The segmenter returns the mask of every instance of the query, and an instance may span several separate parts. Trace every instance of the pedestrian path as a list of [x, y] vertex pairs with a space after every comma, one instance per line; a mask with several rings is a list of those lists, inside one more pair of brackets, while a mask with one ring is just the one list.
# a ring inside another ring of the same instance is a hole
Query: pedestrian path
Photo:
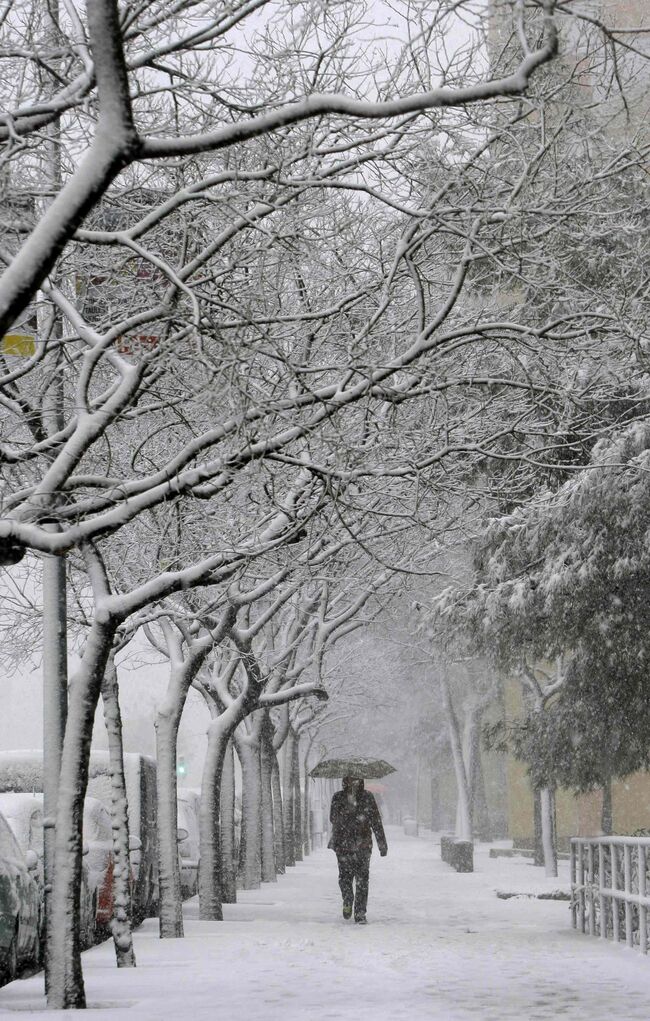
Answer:
[[[240, 893], [237, 905], [226, 906], [224, 923], [199, 922], [197, 901], [186, 904], [186, 939], [159, 941], [156, 920], [148, 920], [136, 935], [137, 969], [116, 971], [110, 942], [84, 954], [84, 972], [92, 1021], [322, 1021], [610, 1021], [646, 1021], [650, 1015], [650, 957], [575, 933], [570, 927], [568, 903], [517, 898], [502, 900], [495, 897], [495, 885], [523, 889], [528, 875], [533, 886], [538, 871], [526, 862], [478, 856], [476, 873], [458, 876], [440, 861], [436, 843], [388, 829], [389, 857], [373, 855], [367, 927], [342, 920], [333, 853], [320, 849], [273, 884]], [[43, 1019], [42, 979], [34, 977], [0, 990], [0, 1015]]]

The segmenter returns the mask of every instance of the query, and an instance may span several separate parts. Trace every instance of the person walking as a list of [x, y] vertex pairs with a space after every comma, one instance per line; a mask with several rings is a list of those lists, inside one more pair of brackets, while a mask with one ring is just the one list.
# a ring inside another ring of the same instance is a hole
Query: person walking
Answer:
[[365, 787], [362, 779], [347, 776], [342, 779], [342, 790], [336, 792], [332, 799], [330, 813], [332, 832], [328, 847], [334, 850], [337, 857], [339, 873], [339, 885], [343, 900], [343, 917], [348, 920], [354, 911], [355, 923], [366, 924], [366, 916], [369, 882], [369, 868], [372, 851], [372, 834], [374, 833], [381, 857], [386, 856], [388, 848], [380, 813], [374, 797]]

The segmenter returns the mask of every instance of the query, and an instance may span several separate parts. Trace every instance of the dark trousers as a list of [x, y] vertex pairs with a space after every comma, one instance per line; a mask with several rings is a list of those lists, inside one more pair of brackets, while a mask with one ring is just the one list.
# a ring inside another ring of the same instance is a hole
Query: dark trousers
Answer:
[[355, 918], [365, 915], [367, 906], [369, 879], [370, 854], [364, 851], [358, 852], [337, 853], [339, 873], [339, 884], [344, 903], [354, 904], [354, 912]]

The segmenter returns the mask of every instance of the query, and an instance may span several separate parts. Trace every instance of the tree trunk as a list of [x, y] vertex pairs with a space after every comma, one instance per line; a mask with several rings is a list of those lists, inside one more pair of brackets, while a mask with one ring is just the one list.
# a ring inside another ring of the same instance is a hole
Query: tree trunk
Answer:
[[160, 900], [159, 919], [160, 938], [179, 938], [183, 936], [181, 877], [178, 849], [176, 752], [179, 721], [174, 713], [163, 712], [159, 710], [155, 721], [157, 764], [157, 814]]
[[450, 741], [457, 787], [457, 812], [456, 835], [460, 840], [472, 841], [472, 826], [470, 794], [463, 756], [458, 720], [454, 710], [447, 678], [443, 675], [442, 682], [443, 697], [447, 718]]
[[613, 832], [613, 812], [612, 789], [612, 779], [610, 775], [603, 786], [603, 794], [601, 818], [601, 827], [603, 835], [611, 835]]
[[113, 877], [113, 899], [114, 907], [111, 927], [115, 950], [117, 967], [136, 967], [132, 935], [130, 883], [130, 859], [127, 797], [124, 768], [121, 716], [119, 702], [119, 688], [113, 653], [110, 654], [101, 690], [105, 723], [108, 737], [111, 783], [111, 805], [114, 864]]
[[260, 749], [261, 791], [261, 867], [262, 882], [275, 882], [277, 878], [275, 859], [274, 823], [273, 804], [272, 779], [274, 754], [272, 742], [272, 725], [267, 712], [264, 712], [261, 726]]
[[544, 851], [542, 835], [542, 818], [540, 790], [536, 788], [533, 792], [534, 841], [534, 855], [533, 862], [535, 866], [540, 867], [544, 865]]
[[482, 715], [481, 709], [470, 712], [468, 727], [467, 740], [466, 774], [468, 779], [470, 791], [470, 808], [474, 832], [480, 840], [487, 841], [491, 840], [489, 817], [481, 751], [481, 732], [480, 727]]
[[47, 995], [48, 1009], [85, 1008], [85, 996], [80, 953], [80, 896], [82, 873], [82, 834], [84, 797], [87, 789], [90, 748], [95, 713], [108, 657], [111, 649], [116, 623], [111, 620], [106, 623], [93, 623], [84, 650], [80, 666], [70, 684], [68, 713], [63, 746], [55, 834], [55, 866], [51, 899], [52, 912], [51, 965]]
[[286, 874], [285, 850], [284, 818], [279, 765], [277, 755], [273, 748], [272, 771], [272, 776], [271, 780], [272, 786], [274, 831], [274, 845], [276, 870], [277, 874]]
[[334, 781], [328, 779], [321, 781], [321, 795], [323, 802], [324, 843], [328, 844], [331, 837], [332, 827], [330, 818], [331, 808], [331, 803], [335, 789]]
[[557, 868], [557, 856], [555, 844], [554, 805], [553, 793], [550, 788], [541, 788], [540, 794], [542, 841], [544, 853], [544, 864], [546, 876], [556, 877], [558, 873]]
[[[234, 724], [230, 715], [223, 714], [212, 720], [208, 729], [208, 742], [202, 778], [200, 805], [200, 851], [199, 874], [199, 916], [201, 920], [223, 920], [222, 912], [220, 826], [221, 789], [225, 757]], [[234, 775], [232, 800], [234, 806]]]
[[304, 784], [303, 803], [303, 851], [305, 856], [310, 855], [312, 848], [312, 838], [310, 821], [311, 815], [311, 788], [308, 775], [308, 762], [311, 749], [311, 741], [303, 761]]
[[189, 690], [211, 648], [210, 642], [205, 639], [194, 644], [189, 643], [185, 655], [182, 651], [182, 643], [174, 633], [170, 626], [166, 633], [170, 666], [169, 682], [163, 702], [159, 705], [155, 720], [157, 760], [158, 837], [160, 913], [160, 938], [178, 938], [183, 936], [181, 872], [178, 849], [177, 758], [177, 738], [182, 715]]
[[292, 782], [294, 786], [293, 805], [294, 803], [294, 856], [296, 861], [303, 861], [302, 836], [302, 802], [300, 782], [300, 735], [296, 734], [293, 742], [292, 767]]
[[242, 808], [241, 837], [238, 875], [243, 889], [258, 889], [261, 884], [261, 842], [262, 838], [261, 815], [261, 776], [259, 743], [249, 736], [236, 731], [234, 735], [235, 748], [240, 762], [242, 773]]
[[[199, 894], [200, 916], [201, 920], [222, 920], [222, 883], [227, 886], [226, 894], [227, 902], [236, 902], [236, 890], [234, 863], [234, 767], [232, 752], [233, 745], [239, 756], [242, 739], [237, 730], [242, 721], [254, 710], [258, 695], [238, 699], [213, 718], [208, 729], [208, 743], [203, 772], [200, 807], [200, 839]], [[224, 764], [226, 764], [226, 785], [223, 798], [228, 799], [227, 823], [228, 827], [227, 863], [224, 867], [221, 851], [221, 792], [224, 779]], [[211, 699], [211, 711], [217, 712], [218, 708], [216, 699]], [[257, 751], [257, 771], [259, 780], [259, 745]], [[242, 816], [242, 835], [245, 829]]]
[[430, 799], [431, 825], [432, 831], [441, 831], [444, 827], [442, 816], [442, 808], [439, 790], [440, 781], [438, 776], [432, 768], [430, 775]]
[[295, 855], [295, 810], [294, 806], [295, 786], [293, 782], [293, 752], [294, 736], [293, 731], [289, 730], [283, 747], [283, 782], [282, 786], [283, 800], [283, 818], [285, 866], [294, 866], [296, 862]]
[[218, 836], [220, 847], [220, 865], [219, 876], [221, 891], [221, 898], [223, 903], [236, 903], [237, 896], [236, 889], [237, 857], [235, 825], [235, 791], [234, 750], [232, 741], [228, 741], [223, 760], [220, 803], [220, 823]]

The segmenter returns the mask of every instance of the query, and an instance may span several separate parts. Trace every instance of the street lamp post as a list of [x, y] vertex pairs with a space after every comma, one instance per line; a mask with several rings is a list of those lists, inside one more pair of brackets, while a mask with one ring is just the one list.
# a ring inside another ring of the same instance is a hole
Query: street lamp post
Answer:
[[45, 966], [47, 986], [49, 969], [48, 935], [50, 922], [50, 897], [53, 879], [55, 846], [55, 823], [62, 749], [67, 713], [67, 639], [66, 616], [66, 565], [64, 556], [45, 554], [42, 558], [43, 626], [43, 786], [44, 822], [45, 931], [46, 935]]
[[[68, 707], [67, 618], [66, 555], [43, 554], [42, 561], [43, 630], [43, 781], [45, 916], [45, 986], [48, 990], [50, 967], [51, 894], [55, 861], [55, 826], [62, 754]], [[52, 378], [47, 402], [44, 402], [44, 417], [49, 435], [60, 432], [64, 424], [64, 362], [62, 350], [54, 343], [51, 357]], [[61, 137], [59, 121], [55, 120], [47, 129], [45, 172], [48, 188], [52, 196], [58, 193], [62, 184]], [[60, 44], [59, 14], [59, 0], [49, 0], [45, 17], [45, 35], [54, 52]], [[56, 341], [63, 335], [60, 312], [54, 307], [50, 327], [50, 340]], [[49, 527], [54, 532], [58, 526], [53, 522]]]

